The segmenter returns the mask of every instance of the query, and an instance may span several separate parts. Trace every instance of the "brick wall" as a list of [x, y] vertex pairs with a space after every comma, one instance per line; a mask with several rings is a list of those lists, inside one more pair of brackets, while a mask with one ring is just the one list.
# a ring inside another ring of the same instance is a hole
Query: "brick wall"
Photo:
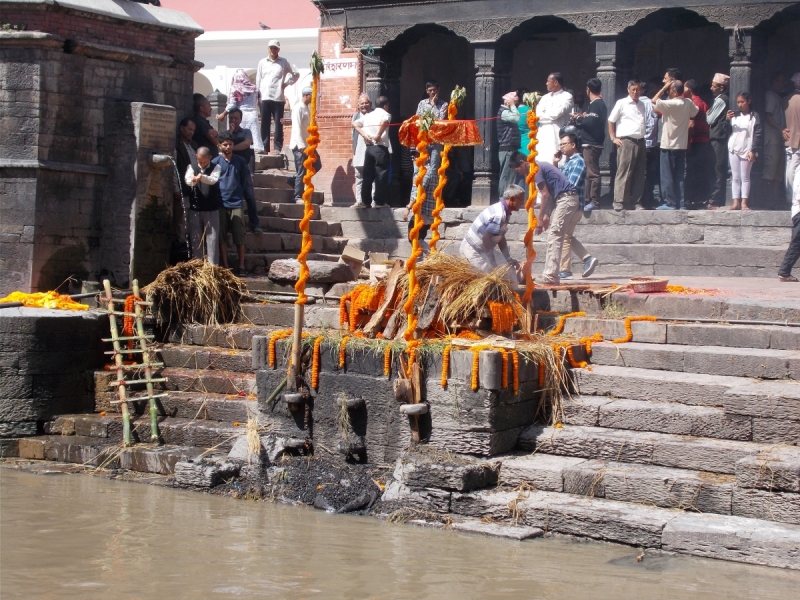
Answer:
[[343, 52], [342, 29], [322, 28], [319, 34], [319, 53], [324, 58], [359, 58], [358, 76], [346, 78], [326, 78], [321, 80], [321, 94], [318, 112], [318, 122], [321, 140], [319, 149], [323, 164], [323, 169], [315, 178], [315, 186], [326, 193], [326, 200], [331, 199], [336, 204], [351, 204], [355, 201], [351, 119], [357, 108], [357, 99], [361, 89], [361, 65], [359, 52]]
[[41, 3], [39, 5], [3, 7], [2, 22], [19, 26], [25, 26], [27, 31], [38, 31], [54, 34], [69, 39], [123, 47], [130, 49], [167, 54], [179, 59], [194, 60], [194, 40], [196, 33], [171, 29], [159, 28], [149, 25], [98, 15], [85, 16], [69, 13], [55, 5]]

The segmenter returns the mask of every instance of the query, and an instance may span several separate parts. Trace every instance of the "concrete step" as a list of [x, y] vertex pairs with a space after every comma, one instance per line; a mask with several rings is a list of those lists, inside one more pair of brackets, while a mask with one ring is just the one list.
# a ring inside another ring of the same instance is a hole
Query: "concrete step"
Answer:
[[208, 370], [202, 371], [193, 369], [173, 368], [163, 368], [160, 374], [168, 380], [162, 384], [162, 388], [170, 391], [191, 392], [200, 392], [247, 397], [251, 394], [255, 395], [256, 387], [255, 375], [217, 370]]
[[560, 428], [535, 425], [523, 430], [518, 440], [518, 449], [556, 455], [654, 465], [722, 474], [735, 474], [736, 461], [769, 449], [772, 445], [741, 441], [734, 441], [659, 433], [569, 425]]
[[[262, 202], [279, 203], [295, 204], [294, 192], [293, 189], [261, 188], [257, 187], [254, 190], [255, 199]], [[312, 204], [320, 206], [324, 204], [324, 192], [318, 191], [314, 191], [312, 198]]]
[[660, 345], [634, 342], [622, 344], [600, 343], [594, 345], [591, 360], [593, 364], [624, 366], [649, 369], [653, 368], [667, 371], [771, 379], [800, 379], [800, 352], [796, 351], [742, 348], [726, 348], [711, 346], [693, 346], [664, 344]]
[[257, 170], [277, 169], [284, 169], [286, 163], [284, 155], [275, 155], [258, 153], [255, 157], [256, 167]]
[[201, 448], [168, 445], [162, 446], [141, 445], [126, 449], [121, 448], [118, 443], [99, 438], [54, 435], [20, 439], [20, 458], [56, 461], [110, 469], [122, 468], [138, 472], [172, 475], [176, 463], [194, 459], [202, 453]]
[[565, 416], [563, 424], [637, 431], [642, 431], [730, 440], [747, 441], [751, 440], [753, 435], [753, 423], [750, 416], [731, 414], [720, 408], [684, 405], [676, 403], [621, 399], [578, 395], [566, 400], [564, 408]]
[[[800, 350], [800, 329], [782, 326], [766, 326], [719, 324], [636, 321], [631, 323], [634, 342], [684, 345], [789, 350]], [[590, 317], [568, 319], [565, 323], [564, 332], [582, 336], [588, 336], [599, 332], [607, 340], [617, 339], [625, 336], [624, 319], [610, 319]]]
[[537, 453], [503, 460], [500, 476], [501, 485], [515, 487], [527, 482], [537, 490], [567, 493], [654, 506], [720, 514], [731, 514], [732, 500], [736, 480], [735, 476], [709, 473], [648, 465], [632, 464], [600, 460], [585, 460]]
[[158, 349], [162, 361], [166, 367], [174, 367], [183, 369], [218, 370], [236, 373], [253, 373], [251, 350], [241, 350], [222, 347], [206, 346], [202, 347], [178, 345], [166, 345]]
[[254, 174], [253, 179], [254, 187], [259, 188], [293, 189], [291, 185], [286, 181], [288, 177], [294, 177], [296, 171], [285, 169], [270, 169], [270, 170]]
[[[279, 217], [297, 219], [303, 218], [304, 214], [304, 205], [298, 204], [284, 204], [264, 202], [258, 202], [259, 208], [259, 214], [263, 216], [274, 217]], [[320, 218], [320, 207], [315, 205], [313, 219], [316, 220]]]
[[[247, 233], [245, 237], [245, 245], [247, 253], [254, 253], [295, 252], [295, 258], [300, 249], [302, 244], [302, 235], [298, 233], [285, 233], [265, 232], [260, 234], [252, 233]], [[347, 244], [347, 240], [337, 237], [316, 235], [312, 235], [312, 248], [313, 252], [340, 254]]]
[[572, 369], [573, 379], [580, 394], [626, 398], [634, 400], [642, 400], [678, 403], [697, 406], [724, 406], [726, 392], [730, 389], [756, 381], [748, 378], [677, 372], [672, 372], [652, 369], [592, 364], [591, 369]]
[[552, 532], [585, 537], [648, 548], [657, 548], [686, 554], [782, 568], [799, 569], [800, 526], [729, 515], [698, 514], [607, 499], [544, 491], [524, 492], [482, 491], [462, 494], [452, 493], [451, 512], [501, 521], [513, 521]]

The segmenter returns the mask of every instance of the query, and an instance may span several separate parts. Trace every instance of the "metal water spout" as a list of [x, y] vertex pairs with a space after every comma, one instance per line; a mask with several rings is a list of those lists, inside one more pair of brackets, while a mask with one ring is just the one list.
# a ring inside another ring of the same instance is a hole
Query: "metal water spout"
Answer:
[[150, 155], [148, 162], [149, 166], [156, 169], [160, 169], [169, 165], [174, 164], [173, 158], [171, 156], [162, 154], [154, 154], [156, 153]]

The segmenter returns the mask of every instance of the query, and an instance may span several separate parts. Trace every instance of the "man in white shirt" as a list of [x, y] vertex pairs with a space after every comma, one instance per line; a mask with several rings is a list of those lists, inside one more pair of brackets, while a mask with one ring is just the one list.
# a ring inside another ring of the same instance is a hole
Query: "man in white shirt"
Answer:
[[[372, 110], [372, 104], [370, 98], [366, 93], [361, 93], [358, 98], [358, 110], [352, 118], [353, 144], [353, 150], [354, 154], [352, 163], [355, 171], [355, 195], [356, 201], [351, 208], [362, 208], [369, 207], [371, 203], [363, 204], [361, 198], [362, 194], [363, 176], [363, 170], [366, 151], [366, 146], [364, 138], [355, 128], [355, 124], [360, 118], [368, 113]], [[374, 189], [370, 191], [374, 197]]]
[[[698, 106], [690, 99], [684, 97], [684, 84], [679, 80], [667, 80], [663, 87], [651, 99], [655, 108], [662, 116], [661, 150], [660, 161], [660, 187], [662, 203], [656, 210], [677, 210], [682, 208], [684, 195], [684, 184], [686, 165], [686, 150], [688, 146], [690, 120], [700, 112]], [[661, 97], [666, 91], [670, 95], [666, 100]]]
[[[308, 128], [310, 124], [310, 113], [309, 108], [312, 98], [312, 87], [305, 87], [302, 91], [302, 101], [292, 108], [291, 117], [292, 124], [290, 146], [294, 156], [296, 171], [294, 182], [294, 199], [296, 203], [303, 203], [303, 195], [305, 187], [303, 181], [306, 171], [304, 164], [306, 158], [305, 149], [307, 145]], [[321, 167], [321, 160], [317, 152], [315, 163], [315, 170], [319, 171]]]
[[646, 131], [646, 108], [641, 99], [641, 87], [639, 81], [631, 79], [628, 83], [628, 96], [617, 101], [608, 118], [608, 127], [611, 140], [617, 147], [617, 171], [614, 189], [614, 209], [618, 211], [625, 209], [642, 209], [640, 201], [644, 188], [645, 179], [646, 153], [645, 135]]
[[560, 129], [570, 123], [570, 114], [574, 105], [572, 95], [563, 89], [563, 75], [558, 72], [553, 72], [548, 76], [546, 84], [548, 93], [543, 96], [536, 107], [536, 113], [539, 118], [538, 145], [537, 143], [538, 161], [551, 162], [559, 147]]
[[[285, 58], [279, 57], [280, 43], [277, 39], [273, 39], [268, 42], [269, 54], [259, 62], [255, 82], [260, 92], [261, 98], [261, 135], [266, 151], [269, 142], [271, 119], [275, 121], [275, 129], [273, 146], [274, 154], [280, 154], [283, 146], [283, 126], [280, 122], [284, 115], [284, 108], [285, 104], [284, 89], [288, 86], [294, 84], [299, 78], [299, 74]], [[287, 75], [291, 75], [289, 79], [285, 79]]]
[[[388, 172], [391, 155], [391, 146], [388, 134], [388, 127], [392, 116], [387, 112], [389, 102], [387, 96], [379, 96], [376, 101], [376, 108], [370, 112], [363, 114], [354, 122], [353, 126], [366, 144], [360, 202], [365, 206], [372, 200], [372, 208], [386, 204], [388, 197]], [[375, 185], [374, 199], [372, 197], [373, 181]]]

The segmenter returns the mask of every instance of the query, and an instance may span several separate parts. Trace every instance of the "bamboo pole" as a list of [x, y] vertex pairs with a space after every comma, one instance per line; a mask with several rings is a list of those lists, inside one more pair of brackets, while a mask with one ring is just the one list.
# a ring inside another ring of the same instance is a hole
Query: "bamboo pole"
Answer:
[[[151, 432], [150, 441], [158, 443], [160, 439], [160, 434], [158, 426], [158, 412], [154, 392], [150, 354], [147, 346], [146, 337], [144, 329], [144, 317], [142, 307], [138, 301], [134, 301], [135, 311], [135, 325], [141, 352], [149, 404]], [[139, 296], [139, 287], [138, 280], [134, 280], [132, 285], [133, 289], [133, 295], [138, 298]]]
[[131, 435], [130, 418], [127, 400], [127, 394], [125, 385], [123, 363], [123, 352], [118, 339], [118, 333], [116, 317], [114, 309], [114, 299], [112, 294], [110, 281], [106, 279], [103, 282], [108, 307], [111, 337], [113, 346], [115, 353], [114, 357], [116, 369], [119, 401], [121, 409], [123, 424], [123, 445], [127, 447], [131, 445]]

